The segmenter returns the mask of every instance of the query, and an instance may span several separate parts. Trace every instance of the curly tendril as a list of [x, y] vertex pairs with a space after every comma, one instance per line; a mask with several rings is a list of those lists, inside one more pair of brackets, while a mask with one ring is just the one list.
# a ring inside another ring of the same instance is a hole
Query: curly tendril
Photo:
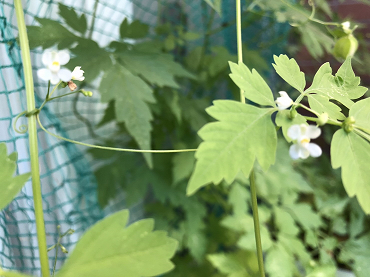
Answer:
[[25, 111], [24, 111], [16, 116], [16, 117], [13, 122], [13, 128], [17, 133], [21, 134], [25, 134], [28, 130], [28, 126], [25, 124], [20, 125], [17, 129], [17, 125], [16, 127], [18, 121], [22, 116], [29, 117], [33, 115], [37, 115], [40, 111], [40, 109], [35, 109], [29, 112]]

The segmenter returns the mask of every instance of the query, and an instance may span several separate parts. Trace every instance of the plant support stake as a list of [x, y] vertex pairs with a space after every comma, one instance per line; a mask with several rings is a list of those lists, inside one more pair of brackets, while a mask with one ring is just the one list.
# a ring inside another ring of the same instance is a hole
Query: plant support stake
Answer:
[[[33, 114], [28, 117], [29, 143], [31, 167], [33, 196], [35, 213], [38, 244], [40, 259], [42, 277], [49, 277], [50, 275], [49, 265], [46, 240], [45, 228], [42, 203], [42, 198], [39, 169], [38, 149], [36, 115]], [[19, 33], [19, 38], [22, 57], [27, 101], [27, 112], [32, 112], [35, 108], [35, 103], [33, 79], [29, 46], [23, 10], [21, 0], [15, 0], [14, 3], [16, 14]]]
[[[262, 247], [261, 243], [260, 226], [258, 212], [257, 196], [256, 191], [255, 177], [254, 168], [252, 168], [249, 179], [250, 181], [250, 185], [252, 202], [252, 206], [254, 225], [255, 238], [257, 251], [257, 255], [259, 268], [260, 277], [265, 277]], [[236, 0], [236, 14], [237, 40], [238, 58], [238, 62], [241, 63], [243, 62], [242, 43], [241, 20], [241, 0]], [[240, 89], [240, 102], [245, 103], [244, 91]]]

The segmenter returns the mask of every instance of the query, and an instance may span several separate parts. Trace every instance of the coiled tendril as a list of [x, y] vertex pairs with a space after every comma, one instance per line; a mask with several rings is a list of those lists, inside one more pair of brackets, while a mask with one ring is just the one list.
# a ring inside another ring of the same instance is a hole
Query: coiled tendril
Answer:
[[17, 129], [17, 121], [23, 116], [30, 117], [28, 116], [37, 115], [40, 111], [40, 109], [35, 109], [30, 112], [24, 111], [16, 116], [16, 117], [13, 122], [13, 128], [17, 133], [21, 134], [25, 134], [28, 130], [28, 126], [29, 125], [25, 124], [20, 125]]

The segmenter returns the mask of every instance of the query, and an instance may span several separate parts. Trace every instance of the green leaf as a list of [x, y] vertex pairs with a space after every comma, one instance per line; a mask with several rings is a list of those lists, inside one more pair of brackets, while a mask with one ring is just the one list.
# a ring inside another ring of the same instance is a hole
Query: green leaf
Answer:
[[335, 266], [329, 265], [324, 265], [326, 266], [321, 266], [316, 268], [307, 275], [306, 277], [335, 277], [339, 275], [336, 275], [337, 269]]
[[83, 14], [79, 17], [76, 12], [72, 7], [69, 7], [60, 3], [59, 4], [59, 13], [60, 15], [70, 27], [84, 35], [87, 29], [87, 23], [86, 19], [85, 14]]
[[0, 210], [4, 209], [18, 194], [24, 185], [26, 181], [30, 178], [31, 174], [29, 173], [24, 174], [13, 177], [16, 170], [16, 155], [13, 153], [8, 156], [7, 151], [6, 144], [1, 142], [0, 147], [0, 192], [1, 190], [0, 197]]
[[[116, 118], [118, 122], [124, 122], [128, 131], [136, 141], [141, 149], [145, 149], [149, 150], [151, 146], [151, 140], [150, 133], [152, 128], [150, 122], [153, 118], [149, 108], [148, 103], [154, 103], [155, 101], [150, 87], [140, 78], [134, 75], [120, 64], [117, 63], [106, 71], [100, 84], [99, 90], [102, 96], [102, 102], [108, 102], [115, 99], [115, 106]], [[150, 153], [144, 153], [144, 156], [149, 166], [152, 167], [152, 159]]]
[[292, 255], [290, 255], [283, 246], [279, 244], [275, 244], [272, 248], [270, 248], [266, 255], [265, 266], [266, 272], [272, 276], [287, 277], [293, 277], [293, 272], [295, 267], [294, 263], [294, 259]]
[[241, 62], [238, 64], [230, 62], [229, 63], [232, 73], [229, 75], [234, 82], [240, 89], [244, 91], [245, 97], [250, 100], [261, 105], [266, 105], [276, 107], [271, 89], [257, 71], [253, 69], [250, 71], [247, 66], [246, 66]]
[[112, 215], [102, 220], [89, 229], [82, 237], [65, 263], [56, 276], [61, 277], [67, 276], [70, 277], [98, 277], [109, 275], [117, 277], [130, 277], [155, 276], [169, 271], [173, 268], [173, 264], [169, 260], [175, 253], [177, 246], [177, 241], [168, 237], [164, 231], [153, 231], [154, 223], [153, 219], [146, 219], [138, 221], [125, 228], [129, 217], [129, 213], [126, 209]]
[[174, 183], [178, 183], [183, 180], [189, 177], [191, 174], [193, 170], [195, 161], [194, 154], [195, 153], [189, 152], [182, 152], [184, 153], [179, 153], [174, 155], [173, 160], [173, 169], [172, 167], [173, 173], [173, 177]]
[[298, 203], [300, 204], [295, 204], [288, 206], [288, 207], [292, 213], [293, 214], [294, 214], [297, 221], [297, 222], [301, 224], [304, 229], [315, 229], [319, 228], [322, 224], [323, 223], [319, 215], [315, 212], [313, 210], [311, 206], [307, 204], [303, 203]]
[[311, 109], [312, 109], [320, 114], [325, 112], [329, 114], [329, 118], [334, 119], [344, 120], [345, 116], [341, 113], [341, 108], [335, 104], [329, 101], [329, 98], [325, 96], [315, 94], [313, 95], [309, 95], [308, 97], [308, 101]]
[[369, 264], [370, 256], [369, 250], [370, 248], [370, 234], [366, 234], [368, 235], [363, 236], [358, 239], [354, 239], [347, 241], [344, 245], [340, 254], [339, 259], [347, 263], [353, 263], [352, 268], [357, 277], [368, 277], [370, 270], [370, 262]]
[[316, 74], [312, 86], [304, 93], [314, 93], [322, 95], [338, 101], [345, 105], [349, 109], [354, 103], [349, 99], [356, 99], [362, 96], [367, 92], [367, 88], [359, 86], [360, 82], [360, 78], [355, 76], [351, 64], [351, 59], [347, 58], [334, 76], [332, 76], [331, 71], [330, 65], [326, 63], [322, 66], [320, 68]]
[[[236, 245], [242, 249], [256, 251], [256, 247], [255, 236], [254, 232], [252, 231], [240, 237]], [[273, 244], [272, 240], [271, 239], [270, 234], [266, 226], [265, 225], [261, 225], [260, 227], [260, 231], [262, 248], [264, 250], [268, 250]]]
[[[279, 203], [286, 204], [290, 204], [295, 202], [294, 198], [298, 198], [298, 193], [312, 193], [312, 189], [302, 175], [295, 171], [292, 165], [292, 160], [288, 153], [289, 153], [289, 149], [287, 143], [281, 139], [278, 142], [276, 160], [278, 161], [269, 169], [268, 174], [264, 174], [261, 170], [256, 169], [256, 177], [258, 181], [258, 196], [262, 198], [269, 203], [273, 205], [278, 205]], [[285, 215], [281, 215], [279, 221], [282, 222], [289, 221], [289, 219], [284, 219]], [[290, 227], [288, 226], [284, 226], [281, 228]]]
[[290, 126], [297, 124], [302, 124], [307, 122], [307, 121], [304, 117], [299, 114], [295, 115], [297, 116], [293, 118], [291, 118], [289, 110], [279, 110], [276, 116], [276, 125], [280, 127], [282, 127], [283, 134], [285, 139], [289, 142], [293, 141], [292, 140], [287, 134], [287, 130], [288, 130]]
[[148, 35], [149, 27], [150, 26], [144, 23], [143, 23], [138, 20], [134, 20], [133, 22], [129, 23], [127, 17], [123, 20], [123, 21], [120, 26], [120, 32], [121, 38], [126, 38], [137, 39], [142, 38]]
[[173, 56], [166, 54], [148, 53], [129, 51], [131, 52], [127, 51], [119, 55], [119, 59], [124, 63], [125, 67], [133, 73], [139, 75], [149, 82], [149, 83], [157, 85], [161, 87], [166, 86], [175, 88], [179, 88], [179, 84], [175, 81], [175, 77], [196, 78], [192, 74], [183, 68], [180, 64], [173, 61]]
[[278, 57], [274, 54], [274, 58], [275, 64], [273, 64], [273, 65], [278, 75], [282, 78], [289, 84], [300, 92], [303, 93], [306, 83], [305, 79], [305, 75], [304, 73], [300, 71], [300, 68], [294, 58], [290, 59], [285, 55], [281, 55]]
[[280, 206], [276, 206], [274, 207], [275, 221], [276, 225], [279, 229], [280, 232], [290, 235], [295, 236], [299, 233], [299, 229], [296, 225], [291, 213], [279, 207]]
[[221, 16], [222, 16], [221, 5], [222, 4], [221, 0], [203, 0], [209, 5]]
[[19, 272], [13, 271], [4, 271], [1, 267], [0, 269], [0, 276], [5, 277], [32, 277], [31, 275], [27, 275]]
[[73, 70], [75, 66], [81, 66], [85, 73], [85, 82], [91, 83], [100, 73], [102, 71], [109, 70], [112, 66], [112, 62], [109, 53], [100, 47], [96, 42], [92, 40], [85, 39], [79, 41], [79, 44], [74, 48], [70, 50], [76, 57], [72, 58], [68, 64], [69, 69]]
[[357, 127], [365, 129], [370, 135], [370, 98], [366, 98], [355, 103], [352, 107], [349, 112], [349, 116], [353, 116], [355, 118], [355, 122], [354, 124], [355, 128]]
[[243, 104], [239, 102], [226, 100], [214, 101], [214, 106], [207, 108], [206, 112], [219, 121], [207, 124], [198, 132], [199, 136], [205, 141], [200, 144], [196, 153], [197, 162], [193, 173], [190, 179], [187, 190], [188, 195], [192, 194], [200, 188], [210, 183], [219, 184], [223, 179], [230, 184], [241, 170], [245, 176], [249, 176], [250, 171], [254, 164], [256, 158], [264, 170], [267, 170], [271, 164], [275, 163], [275, 156], [277, 141], [276, 131], [274, 125], [271, 120], [271, 114], [274, 109], [263, 109], [250, 105]]
[[241, 185], [237, 182], [235, 182], [231, 187], [228, 197], [228, 202], [233, 208], [233, 213], [237, 216], [244, 214], [248, 211], [248, 201], [250, 198], [250, 194], [245, 187]]
[[74, 42], [79, 38], [69, 31], [58, 22], [50, 19], [43, 18], [39, 18], [35, 17], [36, 21], [40, 23], [40, 26], [27, 26], [27, 31], [29, 39], [30, 48], [32, 49], [40, 46], [44, 49], [49, 48], [57, 44], [59, 49], [67, 48]]
[[222, 273], [225, 274], [229, 277], [253, 277], [258, 276], [258, 264], [256, 255], [252, 252], [246, 251], [240, 251], [232, 253], [225, 253], [211, 254], [206, 257], [211, 262], [214, 267]]
[[334, 45], [334, 41], [332, 37], [328, 36], [325, 31], [313, 24], [307, 22], [297, 28], [301, 34], [303, 43], [306, 47], [308, 51], [312, 56], [312, 57], [317, 58], [322, 57], [325, 53], [325, 51], [329, 53], [331, 52]]
[[365, 213], [370, 214], [370, 203], [368, 200], [370, 197], [370, 188], [369, 184], [370, 176], [368, 165], [370, 154], [370, 144], [364, 139], [353, 132], [347, 133], [342, 129], [336, 131], [331, 142], [331, 161], [334, 169], [341, 167], [341, 173], [343, 184], [347, 192], [350, 197], [356, 196], [361, 206]]

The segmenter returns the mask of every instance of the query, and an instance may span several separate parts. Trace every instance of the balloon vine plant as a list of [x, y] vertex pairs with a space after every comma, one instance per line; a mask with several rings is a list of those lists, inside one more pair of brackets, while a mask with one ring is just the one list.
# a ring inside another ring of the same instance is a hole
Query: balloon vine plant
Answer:
[[[307, 89], [305, 76], [294, 59], [289, 59], [286, 55], [274, 56], [274, 70], [288, 84], [301, 94], [294, 100], [284, 91], [279, 92], [280, 96], [275, 101], [271, 89], [255, 69], [250, 70], [243, 62], [241, 27], [241, 0], [236, 0], [238, 63], [230, 62], [231, 78], [240, 89], [240, 101], [226, 100], [215, 100], [212, 106], [206, 109], [207, 113], [218, 121], [206, 124], [198, 133], [203, 140], [197, 149], [163, 150], [141, 150], [100, 146], [87, 144], [61, 137], [48, 131], [41, 123], [39, 114], [47, 103], [58, 98], [80, 93], [86, 96], [91, 96], [92, 92], [82, 89], [78, 90], [74, 81], [84, 81], [84, 71], [78, 66], [72, 71], [60, 67], [69, 61], [69, 54], [64, 51], [46, 51], [43, 55], [43, 63], [47, 67], [38, 71], [39, 78], [48, 81], [48, 90], [45, 100], [38, 109], [35, 104], [29, 46], [23, 12], [20, 0], [15, 1], [27, 96], [27, 110], [19, 115], [13, 125], [20, 133], [28, 131], [29, 135], [33, 193], [42, 277], [50, 276], [41, 194], [38, 158], [36, 123], [47, 133], [57, 138], [91, 147], [110, 150], [130, 152], [153, 153], [195, 152], [196, 164], [187, 187], [187, 195], [191, 195], [201, 188], [212, 183], [216, 185], [222, 181], [231, 184], [239, 174], [249, 177], [259, 271], [261, 277], [265, 276], [257, 200], [257, 188], [254, 168], [257, 163], [266, 172], [276, 161], [278, 131], [281, 127], [284, 138], [291, 144], [289, 151], [290, 156], [294, 159], [313, 157], [319, 157], [322, 153], [320, 147], [310, 141], [321, 135], [320, 126], [332, 125], [339, 129], [332, 136], [330, 152], [332, 168], [341, 168], [343, 184], [349, 196], [356, 196], [365, 213], [370, 214], [368, 181], [370, 177], [368, 169], [368, 160], [370, 156], [370, 99], [361, 99], [368, 89], [359, 85], [361, 79], [355, 76], [351, 64], [351, 58], [357, 48], [357, 42], [352, 34], [353, 30], [348, 23], [328, 23], [315, 19], [315, 6], [311, 0], [312, 14], [306, 19], [320, 24], [340, 26], [345, 34], [337, 42], [334, 52], [345, 60], [334, 76], [329, 63], [323, 64], [316, 73], [311, 85]], [[92, 227], [83, 237], [70, 257], [56, 276], [102, 276], [108, 266], [114, 276], [122, 276], [132, 270], [132, 276], [153, 276], [170, 270], [173, 266], [169, 260], [177, 247], [176, 241], [167, 237], [165, 233], [160, 231], [153, 231], [153, 221], [144, 219], [123, 230], [120, 221], [127, 222], [128, 213], [124, 211], [113, 215]], [[127, 261], [130, 253], [141, 250], [145, 249], [150, 255], [143, 254], [139, 257], [146, 266], [131, 269]], [[134, 243], [128, 245], [129, 249], [115, 249], [117, 243], [127, 244], [122, 234], [133, 234], [130, 238]], [[59, 86], [68, 87], [71, 91], [59, 96], [51, 97]], [[28, 117], [28, 128], [22, 125], [18, 130], [15, 122], [22, 116]], [[0, 276], [26, 276], [21, 274], [0, 269]], [[117, 65], [112, 65], [112, 69], [104, 77], [109, 79], [114, 70], [119, 70], [128, 75], [126, 71]], [[17, 188], [21, 188], [28, 175], [24, 175], [17, 183]], [[59, 240], [53, 248], [63, 248]], [[9, 156], [7, 161], [13, 165], [14, 157]], [[133, 82], [142, 85], [138, 79], [131, 77]], [[307, 98], [309, 106], [302, 103], [303, 98]], [[311, 112], [312, 116], [306, 116], [302, 111]], [[94, 252], [103, 247], [108, 247], [98, 253]], [[113, 256], [109, 263], [103, 262]], [[0, 144], [0, 153], [5, 152]], [[16, 195], [16, 190], [7, 201]], [[51, 84], [55, 86], [50, 92]], [[149, 165], [151, 160], [146, 156]], [[343, 105], [348, 112], [342, 110]], [[60, 236], [67, 235], [70, 230]]]

